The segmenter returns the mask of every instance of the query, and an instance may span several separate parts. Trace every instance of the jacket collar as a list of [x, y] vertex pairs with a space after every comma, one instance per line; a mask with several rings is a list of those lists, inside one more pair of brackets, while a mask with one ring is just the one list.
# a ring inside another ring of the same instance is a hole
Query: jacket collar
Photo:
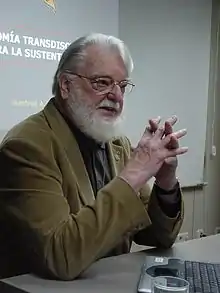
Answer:
[[[80, 195], [82, 200], [85, 204], [91, 204], [95, 198], [89, 178], [78, 144], [74, 135], [70, 127], [63, 116], [56, 107], [54, 101], [53, 97], [44, 108], [43, 112], [49, 125], [56, 137], [59, 142], [60, 146], [64, 148], [68, 159], [73, 167], [74, 172], [76, 177], [76, 181], [78, 184], [78, 188], [81, 193]], [[107, 143], [107, 147], [109, 154], [110, 164], [113, 177], [118, 175], [124, 164], [123, 148], [120, 144], [119, 140]]]

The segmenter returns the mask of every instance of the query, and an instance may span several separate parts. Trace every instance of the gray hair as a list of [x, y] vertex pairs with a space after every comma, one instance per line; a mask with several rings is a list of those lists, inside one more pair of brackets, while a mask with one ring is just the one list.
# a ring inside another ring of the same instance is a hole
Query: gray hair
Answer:
[[87, 46], [91, 45], [96, 44], [103, 46], [107, 46], [111, 48], [116, 49], [124, 62], [128, 75], [130, 75], [134, 67], [132, 58], [127, 47], [126, 46], [123, 41], [115, 37], [97, 33], [93, 33], [79, 38], [70, 45], [63, 53], [59, 63], [53, 80], [52, 91], [53, 95], [59, 94], [59, 83], [58, 81], [61, 74], [66, 70], [72, 70], [72, 71], [76, 70], [81, 62], [85, 59], [86, 55], [86, 50]]

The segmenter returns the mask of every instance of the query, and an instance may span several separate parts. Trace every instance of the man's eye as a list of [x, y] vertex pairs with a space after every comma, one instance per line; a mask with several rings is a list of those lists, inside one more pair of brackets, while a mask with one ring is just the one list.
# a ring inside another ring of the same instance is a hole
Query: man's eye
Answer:
[[127, 82], [122, 82], [124, 83], [120, 83], [120, 87], [122, 88], [125, 88], [127, 86]]
[[100, 79], [96, 81], [99, 86], [104, 86], [102, 87], [106, 86], [109, 86], [110, 82], [108, 81], [110, 80]]

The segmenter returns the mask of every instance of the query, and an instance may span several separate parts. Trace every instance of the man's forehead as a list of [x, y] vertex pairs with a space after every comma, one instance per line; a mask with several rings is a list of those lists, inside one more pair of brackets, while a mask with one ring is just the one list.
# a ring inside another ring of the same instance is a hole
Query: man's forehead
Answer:
[[96, 45], [90, 45], [86, 50], [86, 58], [85, 69], [90, 75], [92, 74], [97, 75], [108, 75], [116, 79], [123, 79], [127, 77], [127, 73], [123, 60], [120, 55], [117, 51], [110, 48], [100, 46]]

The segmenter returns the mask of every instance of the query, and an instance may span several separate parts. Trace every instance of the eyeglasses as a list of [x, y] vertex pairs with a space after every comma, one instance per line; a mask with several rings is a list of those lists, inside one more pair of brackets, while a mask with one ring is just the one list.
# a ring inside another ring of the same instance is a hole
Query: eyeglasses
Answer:
[[73, 71], [66, 70], [65, 72], [69, 74], [75, 75], [79, 77], [80, 78], [86, 79], [90, 82], [91, 86], [98, 94], [103, 95], [101, 94], [106, 94], [110, 92], [115, 88], [113, 87], [117, 85], [120, 87], [122, 94], [126, 94], [125, 95], [130, 93], [135, 85], [131, 82], [127, 80], [116, 81], [112, 79], [112, 78], [108, 76], [104, 76], [88, 77], [82, 75], [77, 73], [71, 72]]

